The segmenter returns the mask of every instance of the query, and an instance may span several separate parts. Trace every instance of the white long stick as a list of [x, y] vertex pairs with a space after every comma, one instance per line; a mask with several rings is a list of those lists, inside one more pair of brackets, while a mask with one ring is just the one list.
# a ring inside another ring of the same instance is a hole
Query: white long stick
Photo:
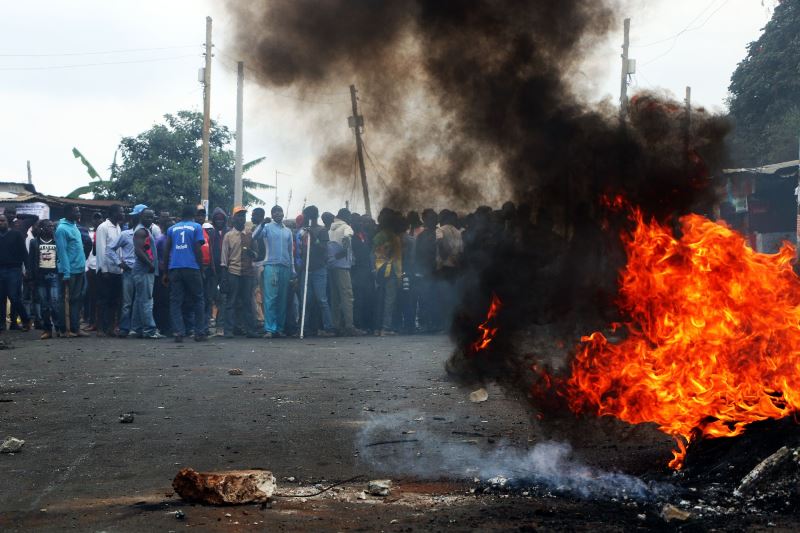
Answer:
[[299, 338], [304, 339], [304, 327], [306, 311], [308, 279], [310, 258], [311, 240], [310, 225], [307, 232], [307, 251], [305, 265], [305, 272], [303, 292], [303, 298], [301, 318], [301, 328]]

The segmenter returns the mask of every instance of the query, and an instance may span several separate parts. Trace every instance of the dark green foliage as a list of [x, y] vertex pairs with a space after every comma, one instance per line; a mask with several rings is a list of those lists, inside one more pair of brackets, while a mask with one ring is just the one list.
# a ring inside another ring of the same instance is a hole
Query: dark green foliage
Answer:
[[[116, 176], [109, 186], [110, 196], [133, 203], [143, 203], [155, 208], [178, 212], [183, 204], [198, 204], [200, 199], [201, 147], [203, 117], [201, 112], [180, 111], [176, 114], [164, 115], [164, 123], [156, 125], [136, 137], [124, 137], [120, 144], [122, 162], [116, 170]], [[219, 206], [230, 212], [233, 199], [234, 164], [234, 152], [228, 148], [233, 139], [233, 134], [228, 128], [212, 121], [210, 133], [209, 180], [210, 209]], [[264, 203], [251, 194], [245, 193], [244, 204]], [[250, 188], [261, 184], [252, 181]]]
[[732, 159], [737, 166], [757, 166], [789, 160], [798, 159], [798, 136], [800, 132], [800, 2], [796, 0], [784, 0], [776, 5], [772, 19], [768, 23], [759, 39], [749, 44], [747, 57], [740, 63], [731, 78], [729, 106], [731, 116], [735, 122], [735, 130], [732, 136]]

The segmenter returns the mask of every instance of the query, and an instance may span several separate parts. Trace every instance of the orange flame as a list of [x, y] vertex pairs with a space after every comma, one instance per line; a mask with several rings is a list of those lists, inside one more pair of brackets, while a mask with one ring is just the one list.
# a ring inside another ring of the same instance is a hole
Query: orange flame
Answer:
[[629, 337], [617, 344], [610, 343], [599, 331], [583, 338], [563, 393], [574, 412], [592, 411], [634, 423], [656, 422], [660, 430], [675, 437], [679, 449], [673, 452], [672, 468], [681, 469], [688, 443], [700, 438], [730, 437], [741, 434], [749, 422], [786, 417], [800, 408], [800, 281], [791, 267], [796, 253], [788, 243], [775, 255], [760, 254], [751, 249], [742, 235], [696, 214], [680, 218], [683, 236], [677, 240], [669, 229], [653, 221], [645, 223], [640, 212], [634, 211], [636, 230], [623, 238], [629, 261], [621, 274], [619, 307], [626, 314]]
[[499, 328], [492, 326], [493, 321], [499, 312], [502, 305], [501, 300], [493, 293], [490, 305], [488, 310], [486, 319], [482, 324], [478, 326], [478, 331], [481, 333], [481, 337], [470, 345], [469, 350], [470, 355], [474, 355], [488, 347], [498, 332]]

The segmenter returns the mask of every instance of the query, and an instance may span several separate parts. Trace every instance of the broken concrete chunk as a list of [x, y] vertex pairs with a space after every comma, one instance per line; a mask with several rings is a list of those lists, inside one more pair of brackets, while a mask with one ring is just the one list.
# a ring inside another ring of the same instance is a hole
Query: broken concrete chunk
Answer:
[[172, 486], [180, 497], [187, 501], [215, 505], [225, 505], [267, 502], [274, 492], [276, 487], [276, 482], [272, 473], [264, 470], [236, 470], [220, 472], [198, 472], [190, 468], [184, 468], [178, 473], [173, 481]]
[[243, 374], [243, 372], [241, 369], [237, 368], [233, 368], [233, 369], [228, 370], [228, 374], [234, 376], [238, 376]]
[[134, 420], [134, 415], [131, 413], [124, 413], [120, 415], [119, 414], [119, 419], [120, 423], [132, 423]]
[[469, 400], [473, 403], [479, 403], [484, 402], [489, 399], [489, 392], [482, 387], [479, 389], [473, 391], [469, 393]]
[[369, 481], [367, 489], [370, 495], [377, 496], [389, 496], [391, 492], [391, 488], [392, 484], [391, 480], [373, 480]]
[[738, 488], [734, 491], [734, 495], [738, 497], [743, 495], [748, 492], [764, 477], [777, 468], [789, 458], [790, 454], [790, 449], [784, 446], [762, 461], [742, 479]]
[[471, 402], [476, 403], [485, 402], [488, 398], [488, 391], [484, 388], [479, 388], [469, 394], [469, 398]]
[[20, 451], [25, 443], [25, 440], [18, 439], [10, 436], [5, 439], [0, 447], [0, 453], [16, 453]]
[[684, 521], [691, 517], [691, 513], [680, 509], [671, 504], [665, 504], [662, 508], [660, 515], [662, 519], [668, 522], [673, 520]]

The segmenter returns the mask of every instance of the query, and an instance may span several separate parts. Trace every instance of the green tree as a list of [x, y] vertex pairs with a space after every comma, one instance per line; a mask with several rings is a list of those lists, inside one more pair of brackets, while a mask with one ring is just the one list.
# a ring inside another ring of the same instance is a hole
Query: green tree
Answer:
[[[122, 158], [114, 180], [109, 183], [109, 196], [133, 203], [144, 203], [159, 209], [165, 209], [177, 212], [184, 203], [199, 203], [200, 196], [201, 145], [203, 117], [200, 112], [180, 111], [178, 113], [165, 115], [163, 122], [136, 136], [123, 138], [119, 147]], [[227, 127], [212, 121], [210, 130], [209, 157], [209, 199], [211, 208], [218, 206], [228, 210], [232, 207], [234, 172], [234, 152], [228, 148], [234, 136]], [[246, 205], [264, 202], [248, 191], [243, 200]], [[250, 189], [268, 189], [272, 187], [251, 180], [247, 180]], [[248, 164], [252, 167], [264, 160], [262, 158]]]
[[732, 156], [736, 164], [743, 166], [758, 166], [797, 158], [800, 127], [800, 30], [800, 3], [793, 1], [783, 1], [776, 5], [772, 18], [767, 24], [758, 40], [749, 44], [747, 56], [737, 67], [731, 78], [729, 102], [730, 115], [735, 120], [735, 129], [732, 136]]

